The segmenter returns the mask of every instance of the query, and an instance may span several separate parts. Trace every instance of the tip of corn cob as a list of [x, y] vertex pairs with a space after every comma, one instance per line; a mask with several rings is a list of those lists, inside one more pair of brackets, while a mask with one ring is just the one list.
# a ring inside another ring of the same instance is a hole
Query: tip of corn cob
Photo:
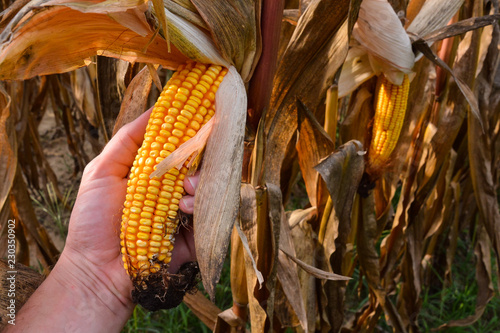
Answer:
[[161, 268], [159, 274], [150, 274], [144, 277], [139, 277], [135, 284], [132, 293], [132, 299], [134, 303], [139, 304], [144, 308], [150, 311], [156, 311], [162, 309], [170, 309], [178, 306], [183, 300], [184, 295], [194, 289], [199, 280], [199, 268], [197, 262], [189, 262], [182, 265], [176, 274], [170, 274], [165, 271], [167, 267]]

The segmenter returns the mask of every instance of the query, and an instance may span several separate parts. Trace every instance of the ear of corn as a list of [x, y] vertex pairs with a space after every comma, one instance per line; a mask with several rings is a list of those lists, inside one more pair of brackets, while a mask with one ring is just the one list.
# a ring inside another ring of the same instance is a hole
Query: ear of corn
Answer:
[[179, 67], [165, 86], [152, 111], [146, 130], [143, 143], [139, 150], [129, 174], [128, 186], [123, 211], [121, 229], [121, 243], [124, 266], [131, 277], [145, 277], [169, 265], [173, 248], [178, 222], [179, 203], [184, 193], [183, 181], [188, 170], [186, 166], [189, 158], [180, 170], [172, 169], [159, 178], [150, 176], [157, 164], [174, 151], [184, 142], [193, 137], [198, 131], [215, 113], [214, 101], [216, 92], [227, 70], [219, 66], [191, 62]]
[[395, 147], [399, 137], [405, 116], [410, 85], [408, 75], [405, 74], [402, 85], [396, 85], [392, 83], [383, 75], [379, 76], [378, 91], [375, 102], [375, 114], [372, 134], [372, 138], [368, 156], [369, 164], [368, 166], [371, 171], [378, 171], [388, 163], [389, 158]]

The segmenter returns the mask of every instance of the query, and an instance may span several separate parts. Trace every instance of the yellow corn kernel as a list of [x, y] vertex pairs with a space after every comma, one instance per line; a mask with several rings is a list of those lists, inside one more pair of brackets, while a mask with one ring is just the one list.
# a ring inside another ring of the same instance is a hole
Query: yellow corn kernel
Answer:
[[184, 194], [183, 181], [188, 170], [185, 166], [180, 170], [172, 169], [159, 178], [148, 178], [158, 163], [173, 152], [184, 142], [193, 137], [214, 112], [213, 98], [227, 70], [219, 66], [208, 65], [192, 62], [180, 66], [167, 83], [153, 109], [145, 132], [143, 144], [139, 149], [130, 173], [122, 218], [121, 235], [122, 257], [125, 268], [131, 277], [146, 276], [161, 269], [161, 263], [167, 266], [170, 261], [178, 223], [177, 217], [179, 201]]
[[408, 76], [405, 73], [403, 82], [400, 86], [392, 83], [383, 75], [379, 76], [378, 90], [375, 102], [375, 114], [372, 134], [372, 138], [368, 156], [368, 167], [373, 172], [377, 172], [387, 164], [399, 138], [406, 112], [410, 84]]

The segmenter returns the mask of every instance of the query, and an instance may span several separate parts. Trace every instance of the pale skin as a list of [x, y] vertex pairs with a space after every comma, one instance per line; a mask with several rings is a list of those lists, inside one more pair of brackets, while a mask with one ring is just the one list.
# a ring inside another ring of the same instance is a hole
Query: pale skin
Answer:
[[[7, 332], [119, 332], [127, 322], [135, 306], [131, 298], [132, 283], [124, 268], [120, 251], [119, 236], [122, 206], [125, 198], [127, 183], [127, 175], [139, 147], [142, 143], [144, 132], [150, 113], [150, 110], [137, 119], [124, 127], [111, 139], [100, 155], [90, 162], [84, 170], [80, 187], [70, 220], [68, 236], [65, 247], [55, 267], [46, 279], [17, 314], [15, 325], [7, 325]], [[175, 235], [175, 245], [169, 270], [175, 273], [184, 262], [196, 260], [192, 227], [180, 227], [179, 233]], [[189, 214], [193, 214], [194, 192], [200, 178], [196, 175], [185, 179], [184, 185], [187, 195], [180, 201], [180, 209]]]

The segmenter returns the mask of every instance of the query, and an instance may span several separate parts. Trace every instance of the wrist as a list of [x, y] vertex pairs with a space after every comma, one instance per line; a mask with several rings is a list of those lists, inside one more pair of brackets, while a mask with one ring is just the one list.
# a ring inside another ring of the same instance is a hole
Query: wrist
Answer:
[[[88, 316], [92, 320], [97, 320], [101, 317], [107, 320], [114, 318], [113, 322], [119, 322], [123, 321], [123, 326], [129, 318], [134, 307], [131, 297], [131, 292], [132, 286], [129, 279], [115, 278], [109, 274], [106, 270], [89, 262], [86, 258], [70, 250], [65, 249], [61, 255], [56, 266], [49, 276], [69, 295], [73, 296], [75, 300], [75, 305], [82, 315]], [[116, 271], [113, 267], [109, 267], [111, 271]], [[126, 275], [124, 269], [122, 273]], [[112, 262], [107, 265], [113, 265]]]

